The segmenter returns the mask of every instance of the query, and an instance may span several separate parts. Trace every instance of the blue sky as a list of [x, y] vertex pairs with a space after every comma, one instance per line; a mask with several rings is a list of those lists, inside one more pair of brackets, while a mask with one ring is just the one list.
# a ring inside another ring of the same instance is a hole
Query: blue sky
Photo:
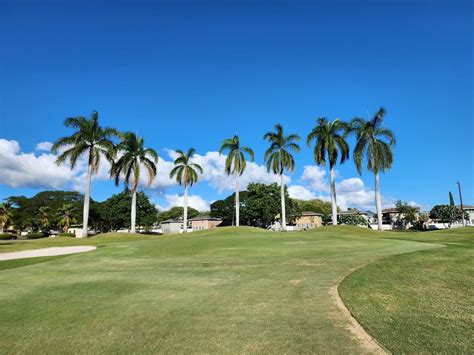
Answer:
[[[152, 2], [112, 4], [108, 2], [6, 2], [0, 0], [0, 150], [0, 198], [21, 194], [30, 195], [47, 188], [80, 189], [81, 170], [69, 175], [63, 170], [55, 172], [49, 152], [35, 148], [39, 142], [50, 142], [71, 132], [61, 125], [65, 117], [98, 111], [103, 124], [137, 132], [169, 162], [168, 149], [195, 147], [208, 169], [202, 183], [191, 190], [198, 208], [232, 192], [218, 168], [218, 159], [213, 155], [222, 140], [237, 132], [243, 143], [255, 149], [258, 164], [262, 164], [266, 144], [261, 137], [276, 123], [281, 123], [287, 131], [306, 136], [319, 116], [346, 119], [373, 114], [381, 105], [387, 109], [386, 124], [397, 136], [393, 169], [380, 178], [386, 206], [399, 198], [425, 207], [448, 202], [449, 189], [457, 198], [456, 181], [461, 180], [465, 203], [474, 204], [473, 151], [473, 6], [471, 1], [427, 1], [245, 2]], [[351, 160], [337, 168], [343, 207], [372, 205], [373, 176], [367, 170], [359, 177]], [[307, 168], [313, 164], [311, 150], [304, 146], [296, 158], [297, 168], [290, 181], [295, 197], [327, 197], [326, 178], [321, 169]], [[180, 188], [164, 181], [148, 191], [158, 206], [167, 207], [179, 202]], [[93, 184], [92, 198], [102, 200], [121, 189], [100, 176]], [[257, 165], [248, 180], [269, 182], [270, 178]], [[167, 166], [162, 166], [163, 181]]]

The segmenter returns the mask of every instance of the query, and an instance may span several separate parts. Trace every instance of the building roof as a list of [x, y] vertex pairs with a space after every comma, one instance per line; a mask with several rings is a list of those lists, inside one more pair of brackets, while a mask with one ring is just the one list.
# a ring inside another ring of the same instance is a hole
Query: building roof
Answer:
[[182, 220], [176, 219], [170, 219], [163, 221], [159, 224], [165, 224], [178, 223], [182, 223]]
[[322, 214], [320, 213], [313, 212], [309, 211], [305, 211], [300, 214], [303, 216], [322, 216]]
[[350, 209], [352, 210], [342, 211], [341, 211], [336, 214], [341, 215], [348, 215], [356, 214], [360, 214], [364, 213], [356, 209]]
[[[466, 210], [474, 210], [474, 205], [464, 205], [463, 203], [463, 209]], [[460, 208], [460, 205], [458, 205], [458, 208]]]
[[[382, 213], [398, 213], [398, 209], [396, 208], [386, 208], [388, 209], [384, 209], [383, 208]], [[420, 211], [420, 207], [414, 207], [417, 212], [419, 212]]]
[[368, 216], [372, 216], [376, 215], [372, 212], [370, 211], [361, 211], [357, 209], [351, 209], [349, 210], [338, 212], [338, 215], [348, 215], [359, 214]]
[[217, 221], [222, 221], [220, 220], [222, 219], [208, 216], [197, 216], [197, 217], [189, 219], [188, 221], [200, 221], [204, 220]]

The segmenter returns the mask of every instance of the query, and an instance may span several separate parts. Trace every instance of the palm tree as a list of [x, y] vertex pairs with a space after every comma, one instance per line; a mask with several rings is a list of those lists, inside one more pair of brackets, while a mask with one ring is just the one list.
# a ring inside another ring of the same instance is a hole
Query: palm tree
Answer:
[[317, 119], [317, 126], [315, 126], [307, 138], [307, 145], [310, 146], [314, 139], [316, 142], [313, 153], [316, 164], [323, 166], [326, 164], [326, 158], [329, 162], [330, 176], [330, 183], [332, 210], [332, 224], [337, 226], [337, 208], [335, 182], [335, 175], [334, 168], [337, 163], [338, 156], [340, 155], [340, 164], [344, 163], [345, 160], [349, 158], [349, 147], [345, 139], [348, 129], [348, 124], [338, 119], [337, 119], [330, 123], [326, 118], [322, 117]]
[[393, 161], [393, 154], [392, 149], [396, 142], [392, 131], [382, 126], [383, 119], [386, 112], [382, 106], [373, 117], [372, 119], [366, 121], [362, 118], [356, 117], [351, 122], [351, 130], [356, 133], [356, 145], [354, 149], [354, 161], [360, 175], [362, 171], [362, 164], [364, 157], [366, 157], [368, 170], [373, 172], [375, 176], [375, 196], [378, 224], [378, 229], [382, 231], [382, 218], [381, 201], [379, 181], [379, 173], [387, 171], [391, 168]]
[[198, 181], [198, 176], [197, 171], [202, 174], [203, 170], [201, 166], [195, 163], [191, 163], [191, 158], [195, 152], [195, 148], [190, 148], [185, 154], [182, 150], [177, 150], [178, 157], [174, 161], [175, 167], [171, 171], [169, 175], [171, 179], [175, 177], [179, 185], [184, 185], [184, 225], [183, 232], [187, 232], [187, 207], [188, 191], [187, 193], [188, 186], [191, 186]]
[[225, 139], [222, 143], [219, 153], [220, 154], [225, 151], [228, 151], [228, 155], [226, 159], [225, 166], [225, 171], [227, 175], [235, 174], [235, 199], [236, 221], [236, 226], [239, 226], [239, 212], [240, 208], [239, 193], [239, 188], [238, 179], [243, 173], [246, 167], [246, 159], [245, 154], [247, 154], [252, 162], [254, 161], [254, 152], [251, 148], [247, 147], [241, 147], [240, 144], [239, 137], [235, 134], [234, 137], [229, 139]]
[[39, 212], [41, 221], [41, 228], [44, 230], [48, 229], [50, 226], [50, 220], [49, 220], [51, 209], [49, 206], [44, 206], [39, 208]]
[[9, 225], [13, 223], [13, 216], [12, 211], [11, 204], [7, 203], [1, 203], [0, 206], [0, 232], [3, 233], [5, 228]]
[[121, 135], [121, 141], [117, 146], [117, 152], [122, 155], [112, 166], [110, 172], [111, 177], [115, 179], [115, 184], [119, 185], [120, 179], [123, 175], [126, 187], [128, 188], [132, 179], [132, 185], [131, 224], [131, 233], [136, 233], [136, 201], [137, 191], [139, 184], [141, 166], [145, 168], [148, 174], [148, 186], [150, 186], [156, 176], [157, 171], [156, 166], [158, 159], [158, 155], [154, 149], [144, 147], [144, 139], [131, 132], [127, 132]]
[[280, 175], [281, 193], [281, 227], [284, 232], [286, 229], [286, 216], [285, 197], [284, 172], [286, 170], [290, 172], [294, 172], [295, 164], [294, 159], [291, 152], [300, 152], [300, 147], [296, 142], [300, 140], [299, 136], [295, 134], [291, 134], [285, 137], [281, 124], [277, 124], [275, 127], [275, 132], [267, 132], [263, 138], [271, 143], [271, 144], [267, 151], [265, 152], [264, 159], [266, 163], [268, 172], [272, 171], [275, 174]]
[[58, 214], [59, 219], [58, 222], [59, 226], [62, 227], [63, 231], [66, 233], [71, 225], [72, 224], [77, 222], [77, 221], [74, 216], [75, 209], [73, 205], [71, 204], [65, 204], [59, 209]]
[[91, 182], [92, 175], [97, 172], [100, 164], [101, 157], [105, 157], [112, 164], [116, 153], [114, 145], [110, 138], [118, 135], [118, 130], [107, 127], [101, 127], [98, 122], [98, 113], [94, 111], [89, 118], [79, 116], [67, 118], [64, 122], [64, 126], [76, 129], [72, 135], [58, 139], [54, 144], [51, 151], [55, 154], [62, 150], [56, 161], [58, 165], [63, 163], [69, 159], [71, 170], [75, 167], [78, 159], [83, 155], [87, 156], [88, 165], [83, 213], [83, 231], [82, 236], [87, 237], [88, 229]]

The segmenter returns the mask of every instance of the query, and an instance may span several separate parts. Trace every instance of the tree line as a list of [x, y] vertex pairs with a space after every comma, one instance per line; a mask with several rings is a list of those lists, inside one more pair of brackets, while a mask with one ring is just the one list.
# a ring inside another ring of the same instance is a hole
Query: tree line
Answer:
[[[158, 155], [154, 149], [146, 147], [143, 138], [132, 132], [121, 132], [114, 128], [100, 126], [98, 112], [93, 112], [89, 118], [79, 116], [66, 118], [64, 125], [75, 130], [72, 135], [60, 138], [53, 144], [52, 153], [58, 154], [57, 164], [69, 163], [70, 168], [74, 169], [80, 157], [86, 157], [87, 163], [85, 194], [83, 205], [83, 236], [87, 236], [89, 220], [91, 184], [92, 177], [98, 170], [102, 159], [107, 160], [111, 166], [109, 173], [117, 186], [123, 181], [124, 185], [130, 189], [132, 195], [130, 219], [131, 232], [136, 232], [137, 192], [143, 169], [147, 175], [149, 187], [157, 175]], [[359, 173], [362, 174], [362, 162], [367, 161], [366, 168], [374, 173], [375, 181], [375, 200], [380, 230], [382, 225], [379, 174], [391, 169], [393, 161], [392, 149], [395, 144], [394, 133], [382, 125], [386, 111], [381, 107], [372, 118], [367, 120], [357, 117], [348, 122], [337, 119], [331, 122], [324, 117], [318, 118], [315, 126], [309, 134], [306, 141], [308, 148], [313, 145], [313, 155], [315, 163], [320, 166], [329, 165], [329, 169], [332, 211], [332, 223], [337, 225], [337, 203], [335, 183], [335, 167], [338, 160], [342, 165], [349, 157], [349, 146], [346, 139], [351, 133], [356, 135], [356, 144], [353, 150], [353, 159]], [[264, 160], [267, 170], [280, 177], [280, 210], [281, 229], [286, 230], [287, 219], [285, 186], [284, 177], [285, 172], [293, 173], [295, 166], [294, 153], [300, 152], [299, 142], [302, 138], [294, 133], [286, 134], [282, 126], [278, 123], [273, 130], [264, 134], [263, 139], [269, 143], [269, 148], [265, 151]], [[235, 217], [236, 225], [240, 225], [239, 177], [245, 172], [247, 158], [254, 162], [254, 153], [252, 148], [241, 146], [239, 136], [223, 140], [219, 153], [227, 153], [225, 172], [235, 177]], [[174, 178], [184, 189], [184, 223], [187, 224], [187, 200], [188, 188], [198, 181], [198, 175], [203, 173], [202, 167], [193, 162], [194, 148], [190, 148], [185, 152], [177, 149], [177, 157], [174, 161], [175, 166], [170, 173], [170, 178]]]

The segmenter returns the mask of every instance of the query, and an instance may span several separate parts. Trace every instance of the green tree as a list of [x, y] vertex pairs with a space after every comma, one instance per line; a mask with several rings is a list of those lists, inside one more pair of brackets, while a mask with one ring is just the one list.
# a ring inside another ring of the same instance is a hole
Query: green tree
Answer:
[[450, 190], [449, 193], [449, 198], [450, 204], [451, 206], [455, 206], [455, 204], [453, 196]]
[[125, 187], [129, 187], [132, 180], [131, 222], [131, 233], [136, 233], [136, 208], [137, 190], [140, 182], [141, 166], [146, 169], [148, 176], [148, 187], [152, 184], [157, 172], [156, 167], [158, 160], [158, 155], [154, 149], [144, 147], [144, 139], [131, 132], [121, 133], [121, 141], [116, 148], [121, 157], [111, 166], [110, 175], [115, 179], [115, 183], [118, 187], [121, 177], [124, 177]]
[[51, 224], [50, 218], [51, 214], [51, 208], [48, 206], [41, 206], [38, 211], [41, 223], [40, 223], [42, 231], [46, 231], [50, 228]]
[[62, 207], [58, 212], [58, 225], [62, 228], [64, 232], [67, 232], [69, 228], [72, 224], [77, 223], [77, 221], [74, 216], [75, 209], [73, 205], [71, 204], [66, 204], [62, 206]]
[[[115, 231], [122, 228], [131, 229], [131, 218], [130, 220], [132, 201], [132, 192], [127, 188], [118, 194], [115, 194], [100, 204], [100, 208], [102, 216], [101, 224], [106, 228]], [[155, 206], [151, 202], [146, 194], [139, 190], [136, 195], [136, 204], [137, 208], [136, 225], [148, 228], [156, 224], [158, 212]]]
[[343, 214], [339, 215], [339, 223], [347, 225], [359, 225], [359, 226], [363, 225], [367, 226], [367, 222], [365, 218], [360, 214], [356, 213], [351, 213], [353, 214]]
[[89, 119], [81, 116], [67, 118], [64, 122], [65, 126], [76, 130], [72, 135], [58, 139], [53, 145], [52, 150], [53, 154], [60, 153], [56, 161], [57, 165], [62, 164], [68, 160], [72, 170], [76, 166], [77, 160], [82, 156], [87, 156], [88, 167], [87, 171], [86, 184], [83, 212], [83, 231], [82, 236], [87, 238], [88, 232], [88, 226], [90, 202], [91, 179], [93, 174], [98, 171], [100, 163], [102, 157], [104, 157], [112, 164], [115, 157], [116, 151], [111, 138], [118, 136], [118, 131], [112, 128], [100, 126], [98, 120], [98, 113], [94, 111]]
[[418, 209], [415, 207], [408, 205], [408, 203], [398, 200], [396, 203], [396, 208], [401, 220], [405, 222], [404, 224], [407, 225], [412, 225], [416, 222], [418, 213]]
[[[248, 186], [242, 210], [242, 220], [246, 225], [264, 228], [268, 227], [277, 219], [281, 219], [281, 205], [280, 188], [276, 183], [270, 184], [251, 183]], [[289, 223], [294, 223], [297, 218], [301, 216], [301, 211], [297, 202], [289, 197], [287, 190], [285, 186], [284, 193], [285, 209]]]
[[1, 203], [0, 206], [0, 232], [3, 233], [6, 227], [7, 227], [12, 224], [13, 224], [13, 218], [12, 207], [10, 203]]
[[305, 200], [299, 200], [293, 199], [299, 204], [299, 208], [304, 212], [313, 212], [320, 213], [324, 215], [330, 215], [332, 210], [332, 206], [331, 202], [324, 201], [319, 199]]
[[[451, 228], [451, 226], [454, 222], [458, 222], [463, 220], [463, 215], [461, 209], [455, 206], [449, 205], [435, 205], [430, 212], [430, 218], [437, 220], [444, 224], [448, 223], [448, 227]], [[466, 218], [465, 214], [464, 218]]]
[[338, 158], [340, 155], [340, 164], [344, 163], [345, 160], [349, 158], [349, 146], [347, 143], [345, 138], [348, 132], [349, 127], [347, 123], [337, 119], [332, 122], [328, 122], [326, 118], [322, 117], [317, 119], [317, 124], [310, 133], [307, 138], [307, 144], [309, 148], [314, 140], [316, 142], [314, 147], [313, 156], [317, 165], [325, 167], [327, 159], [329, 163], [330, 183], [332, 210], [332, 224], [337, 226], [337, 203], [336, 198], [335, 175], [334, 169], [337, 163]]
[[[161, 223], [163, 221], [170, 219], [182, 219], [184, 216], [184, 209], [185, 208], [176, 206], [166, 211], [159, 212], [157, 221]], [[188, 207], [188, 218], [192, 218], [196, 217], [201, 214], [200, 213], [199, 211], [191, 207]]]
[[268, 172], [272, 171], [275, 174], [280, 176], [281, 215], [281, 227], [283, 231], [286, 231], [286, 212], [284, 174], [285, 170], [289, 172], [293, 172], [295, 167], [295, 162], [291, 152], [300, 152], [300, 147], [296, 142], [300, 140], [299, 136], [295, 134], [291, 134], [285, 137], [282, 125], [276, 124], [274, 132], [267, 132], [263, 138], [269, 142], [270, 146], [265, 153], [264, 157], [267, 167]]
[[365, 157], [367, 161], [367, 169], [373, 172], [375, 177], [375, 198], [379, 231], [382, 230], [382, 214], [381, 199], [379, 179], [379, 173], [387, 171], [391, 168], [393, 161], [393, 154], [392, 149], [396, 143], [394, 135], [392, 131], [382, 126], [383, 121], [386, 111], [381, 107], [371, 120], [366, 121], [362, 118], [355, 117], [351, 122], [351, 131], [356, 132], [356, 145], [353, 152], [355, 164], [359, 173], [362, 174], [362, 163]]
[[177, 150], [178, 157], [174, 161], [175, 167], [171, 170], [170, 174], [170, 178], [175, 178], [179, 185], [184, 187], [184, 227], [183, 232], [187, 232], [188, 196], [188, 186], [191, 186], [198, 181], [198, 172], [203, 173], [202, 167], [198, 164], [192, 162], [192, 158], [195, 152], [195, 148], [190, 148], [185, 154], [182, 150]]
[[[72, 191], [43, 191], [31, 197], [19, 196], [11, 196], [6, 199], [7, 203], [11, 203], [16, 228], [20, 230], [24, 230], [28, 228], [35, 230], [40, 227], [40, 222], [38, 219], [38, 212], [40, 208], [46, 206], [50, 208], [50, 216], [55, 216], [64, 204], [72, 204], [76, 210], [80, 210], [82, 208], [84, 201], [84, 196], [78, 192]], [[91, 216], [98, 203], [91, 199], [90, 206]], [[53, 218], [50, 218], [50, 228], [57, 228], [57, 220]], [[77, 215], [78, 223], [82, 223], [82, 215]]]
[[251, 161], [254, 161], [254, 153], [252, 149], [248, 147], [242, 147], [238, 136], [234, 134], [234, 137], [223, 141], [219, 151], [219, 155], [220, 154], [225, 151], [228, 151], [228, 155], [226, 159], [225, 166], [225, 171], [227, 175], [235, 175], [235, 214], [236, 226], [240, 226], [240, 210], [239, 191], [239, 187], [238, 178], [242, 175], [245, 170], [246, 166], [246, 154], [248, 155]]
[[[271, 184], [251, 183], [246, 190], [241, 192], [241, 220], [243, 224], [256, 227], [266, 228], [272, 224], [279, 217], [281, 212], [280, 197], [280, 187], [276, 184]], [[222, 219], [221, 226], [227, 226], [232, 224], [234, 210], [233, 206], [234, 200], [234, 193], [225, 199], [216, 201], [211, 204], [210, 216]], [[285, 187], [285, 196], [286, 210], [288, 213], [288, 221], [293, 222], [301, 216], [301, 210], [298, 202], [289, 197], [287, 189]]]
[[[222, 200], [217, 200], [211, 204], [210, 217], [220, 218], [222, 221], [220, 226], [230, 226], [233, 224], [235, 211], [234, 207], [235, 197], [235, 193]], [[241, 191], [239, 195], [240, 195], [240, 203], [242, 206], [242, 208], [245, 208], [248, 191]]]

